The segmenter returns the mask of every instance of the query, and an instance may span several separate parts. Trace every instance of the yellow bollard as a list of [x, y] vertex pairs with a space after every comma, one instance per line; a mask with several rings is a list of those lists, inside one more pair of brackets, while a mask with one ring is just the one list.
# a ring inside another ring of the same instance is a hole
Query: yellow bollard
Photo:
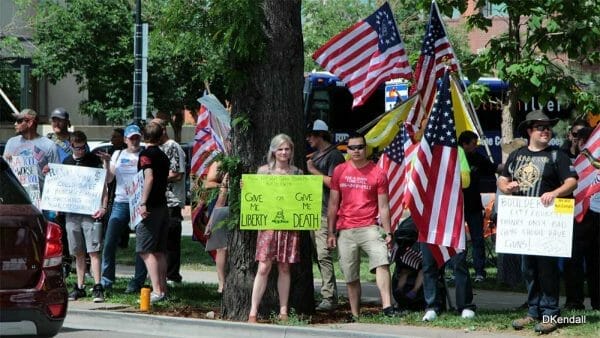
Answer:
[[147, 287], [143, 287], [141, 290], [140, 297], [140, 311], [146, 312], [150, 310], [150, 299], [151, 289]]

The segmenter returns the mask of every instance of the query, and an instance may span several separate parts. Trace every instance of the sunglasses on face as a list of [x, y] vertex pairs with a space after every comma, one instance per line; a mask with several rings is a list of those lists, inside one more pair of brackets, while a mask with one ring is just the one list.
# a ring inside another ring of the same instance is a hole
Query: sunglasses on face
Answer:
[[365, 148], [367, 146], [364, 144], [361, 144], [357, 145], [349, 145], [346, 147], [350, 150], [361, 150]]
[[548, 125], [534, 125], [536, 126], [532, 126], [532, 129], [542, 132], [547, 130], [548, 131], [552, 130], [550, 129], [552, 128]]
[[73, 150], [82, 151], [86, 149], [86, 146], [84, 145], [80, 146], [71, 146], [71, 147]]
[[19, 124], [24, 123], [22, 122], [27, 122], [28, 120], [24, 118], [18, 118], [20, 119], [16, 119], [16, 123]]

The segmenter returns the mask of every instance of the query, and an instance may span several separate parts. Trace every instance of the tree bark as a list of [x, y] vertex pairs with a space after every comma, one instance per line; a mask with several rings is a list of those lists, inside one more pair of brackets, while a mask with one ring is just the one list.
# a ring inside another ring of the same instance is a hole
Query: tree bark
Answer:
[[[240, 156], [244, 165], [244, 172], [254, 173], [260, 165], [266, 163], [265, 155], [272, 137], [279, 133], [287, 133], [295, 142], [295, 164], [302, 164], [304, 156], [304, 129], [302, 112], [303, 60], [303, 46], [300, 14], [301, 0], [265, 0], [262, 4], [265, 21], [262, 28], [267, 40], [266, 54], [259, 64], [242, 65], [247, 71], [249, 81], [246, 85], [232, 94], [233, 118], [245, 115], [250, 119], [250, 132], [243, 134], [235, 130], [233, 153]], [[256, 272], [257, 264], [254, 259], [256, 244], [256, 231], [241, 231], [237, 228], [232, 231], [228, 244], [229, 252], [228, 269], [223, 296], [222, 311], [224, 319], [247, 320], [249, 312], [253, 281]], [[308, 233], [301, 233], [301, 262], [292, 266], [292, 278], [290, 296], [290, 308], [301, 314], [308, 314], [314, 311], [314, 290], [310, 252], [311, 248]], [[274, 263], [259, 312], [263, 317], [279, 312], [276, 282], [277, 267]]]

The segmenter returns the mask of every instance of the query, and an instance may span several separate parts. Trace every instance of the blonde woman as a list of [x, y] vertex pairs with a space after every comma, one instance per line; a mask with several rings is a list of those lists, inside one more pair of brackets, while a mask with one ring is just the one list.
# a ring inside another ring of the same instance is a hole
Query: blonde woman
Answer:
[[[256, 324], [259, 305], [266, 288], [268, 278], [273, 262], [277, 262], [278, 272], [277, 286], [280, 306], [279, 319], [285, 322], [288, 318], [288, 303], [290, 287], [290, 264], [299, 262], [299, 231], [265, 230], [258, 233], [255, 259], [259, 262], [257, 271], [253, 286], [250, 312], [248, 322]], [[279, 134], [272, 138], [267, 156], [267, 164], [262, 166], [258, 169], [257, 174], [272, 175], [299, 175], [303, 172], [293, 165], [294, 144], [289, 136], [284, 134]]]

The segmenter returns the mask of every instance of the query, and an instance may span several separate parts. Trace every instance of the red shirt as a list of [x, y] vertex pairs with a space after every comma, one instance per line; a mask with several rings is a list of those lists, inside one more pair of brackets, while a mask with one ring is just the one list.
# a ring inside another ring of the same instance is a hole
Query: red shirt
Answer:
[[351, 160], [337, 166], [334, 170], [331, 183], [331, 190], [340, 192], [340, 203], [337, 214], [338, 217], [336, 226], [337, 230], [356, 228], [377, 224], [378, 208], [378, 195], [383, 194], [388, 194], [388, 181], [385, 172], [370, 161], [366, 166], [358, 169], [353, 166]]

